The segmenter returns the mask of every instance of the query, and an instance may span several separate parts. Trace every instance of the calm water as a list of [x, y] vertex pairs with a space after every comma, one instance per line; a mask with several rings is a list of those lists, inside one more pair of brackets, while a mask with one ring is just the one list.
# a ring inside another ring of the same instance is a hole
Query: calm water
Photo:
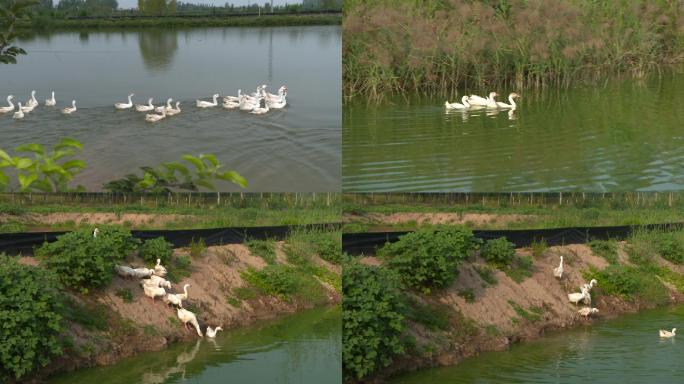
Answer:
[[279, 321], [271, 322], [250, 328], [219, 333], [214, 342], [206, 338], [196, 342], [177, 344], [167, 350], [141, 354], [109, 367], [86, 369], [52, 379], [49, 383], [83, 383], [116, 384], [142, 383], [146, 384], [175, 383], [219, 384], [228, 383], [289, 383], [336, 384], [341, 382], [341, 310], [337, 307], [312, 310], [291, 316]]
[[[348, 191], [464, 191], [484, 192], [507, 191], [606, 191], [667, 190], [684, 189], [684, 74], [670, 74], [642, 81], [616, 80], [599, 86], [562, 90], [551, 90], [538, 94], [522, 92], [521, 105], [512, 117], [505, 113], [488, 113], [482, 110], [468, 113], [444, 111], [444, 97], [433, 99], [398, 99], [375, 108], [359, 103], [345, 107], [343, 127], [343, 190]], [[502, 89], [498, 93], [507, 95], [500, 101], [505, 101], [510, 90]]]
[[[227, 167], [238, 171], [249, 180], [251, 191], [336, 191], [340, 187], [341, 63], [341, 35], [339, 26], [314, 26], [310, 27], [173, 29], [108, 32], [62, 32], [18, 41], [30, 54], [21, 57], [18, 65], [3, 65], [0, 74], [0, 105], [6, 105], [5, 97], [11, 93], [23, 103], [34, 88], [41, 106], [21, 121], [14, 121], [9, 114], [0, 115], [0, 148], [9, 149], [26, 142], [55, 143], [60, 137], [69, 136], [80, 140], [86, 146], [81, 156], [89, 165], [76, 181], [91, 189], [100, 189], [103, 183], [135, 171], [141, 166], [176, 160], [183, 154], [215, 153]], [[213, 94], [236, 95], [239, 88], [253, 93], [256, 86], [265, 83], [274, 94], [283, 83], [289, 87], [288, 107], [262, 116], [216, 108], [204, 110], [196, 109], [194, 99], [208, 98]], [[156, 124], [145, 123], [143, 112], [113, 110], [114, 102], [124, 102], [130, 92], [135, 92], [134, 103], [145, 104], [150, 96], [158, 106], [169, 97], [181, 101], [183, 113]], [[42, 105], [52, 89], [56, 92], [58, 107], [64, 107], [76, 98], [79, 110], [69, 117]], [[219, 190], [239, 190], [231, 184], [222, 184]]]
[[684, 306], [670, 308], [648, 311], [614, 320], [595, 323], [592, 327], [547, 336], [537, 341], [515, 346], [508, 351], [484, 353], [477, 357], [465, 360], [457, 366], [425, 370], [397, 377], [393, 382], [400, 383], [576, 383], [684, 383], [684, 367], [681, 363], [681, 358], [684, 353], [684, 340], [658, 338], [658, 329], [684, 328]]

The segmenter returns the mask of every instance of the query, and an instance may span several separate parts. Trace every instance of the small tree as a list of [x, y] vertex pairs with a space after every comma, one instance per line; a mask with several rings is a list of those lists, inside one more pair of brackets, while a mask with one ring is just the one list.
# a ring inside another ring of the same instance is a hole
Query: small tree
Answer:
[[41, 3], [37, 0], [4, 0], [0, 2], [0, 63], [7, 64], [15, 64], [17, 61], [16, 57], [19, 55], [25, 55], [26, 51], [12, 44], [17, 35], [15, 31], [15, 22], [22, 17], [30, 14], [30, 8]]

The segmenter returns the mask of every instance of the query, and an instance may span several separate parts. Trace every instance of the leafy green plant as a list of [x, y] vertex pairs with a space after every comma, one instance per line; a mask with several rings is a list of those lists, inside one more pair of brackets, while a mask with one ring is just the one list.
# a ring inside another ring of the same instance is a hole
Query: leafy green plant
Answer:
[[189, 246], [190, 252], [191, 257], [196, 258], [197, 258], [201, 257], [203, 253], [207, 248], [204, 239], [200, 237], [197, 241], [193, 238], [192, 238]]
[[181, 256], [171, 257], [171, 261], [167, 267], [168, 274], [167, 276], [168, 280], [174, 283], [179, 283], [184, 278], [191, 274], [191, 258], [187, 256]]
[[379, 250], [378, 254], [387, 260], [387, 265], [398, 272], [403, 282], [410, 287], [419, 289], [426, 293], [430, 292], [432, 288], [441, 288], [450, 284], [458, 273], [457, 269], [458, 265], [476, 250], [479, 245], [479, 240], [475, 238], [470, 230], [463, 228], [449, 226], [435, 229], [424, 228], [401, 237], [398, 242], [387, 244]]
[[619, 296], [631, 301], [635, 301], [641, 299], [656, 304], [667, 302], [669, 296], [666, 287], [656, 278], [654, 273], [644, 266], [639, 267], [620, 265], [611, 265], [600, 271], [592, 268], [585, 275], [586, 278], [596, 278], [600, 283], [598, 289], [603, 293], [609, 295]]
[[55, 242], [46, 243], [36, 250], [36, 255], [43, 259], [48, 268], [55, 271], [65, 285], [81, 290], [84, 294], [88, 292], [89, 288], [98, 288], [106, 286], [112, 279], [114, 272], [114, 266], [120, 262], [128, 255], [138, 247], [140, 240], [133, 238], [130, 232], [117, 226], [101, 226], [97, 237], [93, 237], [91, 229], [84, 229], [72, 232], [59, 236]]
[[534, 261], [531, 256], [522, 256], [518, 257], [514, 257], [513, 262], [508, 265], [498, 265], [505, 274], [517, 283], [521, 283], [523, 281], [527, 278], [532, 276], [532, 273]]
[[590, 242], [589, 245], [592, 250], [592, 252], [602, 257], [611, 264], [618, 264], [618, 246], [617, 241], [613, 240], [599, 240], [595, 239]]
[[486, 261], [503, 265], [510, 265], [515, 256], [515, 248], [514, 244], [508, 241], [504, 236], [498, 239], [488, 240], [482, 248], [480, 254]]
[[156, 168], [145, 166], [140, 168], [143, 172], [142, 176], [130, 174], [124, 178], [111, 181], [105, 184], [103, 188], [111, 192], [126, 193], [139, 193], [143, 192], [154, 193], [166, 193], [176, 190], [184, 190], [197, 191], [200, 186], [212, 191], [216, 189], [214, 183], [218, 181], [228, 181], [245, 188], [248, 183], [240, 174], [234, 171], [222, 171], [223, 166], [214, 154], [201, 154], [197, 156], [186, 154], [181, 157], [186, 163], [172, 162], [163, 163]]
[[133, 295], [130, 289], [120, 289], [116, 291], [116, 295], [121, 298], [124, 302], [128, 303], [132, 303], [133, 301]]
[[[25, 152], [32, 153], [34, 157], [11, 156], [0, 148], [0, 169], [8, 167], [13, 168], [17, 176], [18, 188], [21, 192], [35, 191], [44, 192], [58, 192], [81, 191], [85, 190], [82, 186], [78, 186], [74, 189], [70, 188], [69, 183], [86, 165], [84, 161], [70, 158], [83, 148], [81, 143], [71, 138], [63, 138], [54, 146], [52, 151], [47, 151], [43, 145], [34, 143], [22, 145], [16, 148], [14, 152]], [[9, 176], [0, 171], [0, 191], [12, 187]]]
[[53, 272], [41, 268], [19, 264], [15, 258], [0, 255], [0, 336], [0, 382], [19, 380], [35, 370], [48, 364], [52, 358], [63, 353], [60, 337], [63, 328], [61, 314], [61, 299], [63, 295], [59, 282]]
[[682, 264], [684, 261], [684, 247], [680, 239], [676, 234], [672, 233], [664, 233], [660, 235], [656, 244], [656, 249], [659, 255], [665, 259], [670, 261], [676, 264]]
[[344, 374], [361, 379], [381, 368], [390, 366], [395, 356], [405, 353], [405, 348], [400, 337], [405, 328], [404, 312], [398, 278], [393, 272], [381, 267], [363, 265], [349, 258], [343, 264], [343, 285], [342, 314], [343, 318], [342, 353]]
[[259, 256], [265, 261], [269, 264], [276, 264], [275, 242], [270, 240], [265, 240], [249, 239], [246, 244], [250, 250], [250, 252]]
[[542, 257], [548, 249], [548, 245], [544, 239], [542, 239], [538, 241], [536, 239], [532, 242], [531, 247], [532, 255], [535, 257]]
[[13, 45], [12, 42], [16, 39], [17, 35], [15, 31], [15, 23], [24, 16], [30, 15], [32, 7], [40, 3], [36, 0], [5, 0], [0, 3], [0, 63], [7, 64], [16, 64], [16, 60], [17, 56], [26, 54], [26, 50]]
[[443, 330], [447, 329], [450, 323], [450, 315], [451, 309], [443, 304], [428, 302], [423, 302], [408, 294], [405, 298], [403, 314], [407, 319], [421, 324], [432, 330]]
[[289, 299], [291, 295], [297, 292], [301, 285], [301, 278], [293, 267], [282, 265], [269, 265], [260, 270], [249, 269], [241, 273], [241, 276], [248, 282], [264, 294], [276, 296], [285, 299]]
[[497, 279], [495, 275], [494, 277], [494, 271], [491, 267], [487, 266], [482, 266], [482, 267], [475, 265], [474, 268], [480, 277], [484, 280], [487, 285], [493, 286], [499, 283]]
[[314, 239], [314, 244], [316, 248], [316, 252], [321, 258], [334, 264], [340, 264], [342, 256], [341, 237], [341, 233], [337, 232], [331, 232], [324, 236], [319, 236]]
[[166, 241], [164, 237], [160, 237], [153, 239], [145, 240], [140, 248], [139, 253], [143, 260], [149, 263], [156, 263], [156, 259], [160, 259], [162, 264], [166, 265], [170, 259], [173, 253], [173, 245]]

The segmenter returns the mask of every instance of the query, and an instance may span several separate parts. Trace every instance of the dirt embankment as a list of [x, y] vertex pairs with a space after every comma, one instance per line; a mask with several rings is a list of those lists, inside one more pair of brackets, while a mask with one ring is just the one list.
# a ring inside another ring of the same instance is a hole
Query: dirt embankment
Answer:
[[386, 214], [372, 212], [363, 214], [351, 213], [345, 212], [343, 215], [343, 223], [357, 223], [375, 225], [380, 226], [384, 225], [393, 226], [405, 224], [412, 224], [421, 225], [426, 224], [439, 225], [443, 224], [458, 225], [469, 225], [479, 227], [487, 225], [498, 227], [508, 224], [526, 222], [534, 219], [535, 215], [505, 214], [473, 213], [455, 213], [451, 212], [435, 213], [405, 212]]
[[[549, 248], [542, 257], [534, 258], [533, 275], [518, 283], [498, 269], [491, 269], [497, 283], [487, 283], [478, 270], [483, 271], [488, 265], [481, 259], [462, 265], [456, 282], [447, 289], [429, 296], [416, 297], [419, 301], [441, 307], [452, 315], [449, 325], [445, 330], [430, 329], [418, 323], [410, 322], [409, 333], [416, 341], [415, 351], [408, 356], [396, 359], [393, 365], [378, 375], [375, 379], [380, 380], [396, 372], [443, 365], [453, 365], [465, 358], [487, 351], [507, 349], [513, 343], [536, 339], [548, 332], [589, 324], [593, 322], [646, 308], [653, 308], [654, 304], [647, 302], [635, 302], [601, 294], [601, 282], [591, 291], [593, 300], [590, 306], [598, 308], [600, 312], [586, 320], [576, 312], [585, 305], [576, 306], [568, 301], [567, 293], [580, 292], [579, 286], [587, 282], [581, 274], [592, 266], [600, 270], [609, 265], [606, 260], [593, 254], [587, 245], [569, 245]], [[684, 302], [684, 298], [673, 286], [665, 285], [670, 292], [671, 303]], [[565, 265], [562, 280], [553, 276], [553, 269], [558, 266], [560, 255], [564, 257]], [[658, 262], [677, 272], [684, 272], [684, 266], [675, 266], [662, 259]], [[377, 266], [381, 261], [372, 257], [365, 257], [360, 262]], [[625, 251], [619, 249], [620, 263], [629, 264]], [[530, 255], [530, 249], [519, 249], [515, 252], [522, 257]], [[466, 300], [465, 292], [472, 292], [474, 300]]]
[[48, 213], [44, 214], [36, 213], [28, 213], [17, 216], [16, 215], [0, 214], [0, 224], [18, 220], [23, 223], [30, 224], [33, 230], [37, 230], [44, 226], [47, 228], [54, 225], [63, 224], [79, 224], [84, 225], [101, 224], [122, 225], [126, 224], [135, 227], [148, 226], [152, 225], [162, 227], [167, 224], [182, 221], [191, 221], [196, 218], [191, 215], [163, 214], [131, 213], [123, 213], [119, 214], [112, 212], [82, 213], [72, 212], [61, 212], [59, 213]]
[[[138, 279], [126, 279], [116, 276], [106, 290], [85, 295], [72, 295], [75, 300], [87, 307], [106, 312], [107, 328], [101, 330], [86, 327], [75, 322], [70, 322], [67, 337], [73, 341], [73, 347], [62, 357], [56, 360], [38, 374], [36, 380], [60, 371], [67, 371], [95, 365], [109, 365], [140, 352], [161, 350], [174, 341], [198, 339], [197, 333], [186, 331], [177, 318], [176, 310], [159, 299], [153, 301], [144, 294]], [[314, 303], [293, 298], [288, 300], [272, 296], [254, 294], [241, 298], [237, 291], [247, 286], [240, 273], [248, 268], [261, 269], [268, 265], [262, 258], [251, 254], [248, 248], [242, 245], [233, 244], [206, 248], [201, 257], [192, 259], [191, 274], [172, 286], [169, 292], [182, 293], [184, 284], [189, 284], [188, 297], [183, 306], [195, 312], [203, 333], [208, 325], [214, 327], [221, 325], [225, 329], [247, 325], [256, 321], [275, 317], [279, 315], [313, 307]], [[321, 281], [320, 288], [324, 302], [315, 304], [332, 304], [340, 302], [341, 296], [333, 287]], [[339, 267], [313, 256], [313, 262], [339, 274]], [[287, 263], [282, 242], [278, 242], [276, 250], [277, 263]], [[174, 254], [187, 256], [189, 251], [185, 249], [176, 249]], [[35, 264], [35, 258], [23, 257], [22, 262]], [[130, 264], [142, 266], [143, 262], [139, 260]], [[130, 292], [133, 297], [127, 297], [121, 292]]]

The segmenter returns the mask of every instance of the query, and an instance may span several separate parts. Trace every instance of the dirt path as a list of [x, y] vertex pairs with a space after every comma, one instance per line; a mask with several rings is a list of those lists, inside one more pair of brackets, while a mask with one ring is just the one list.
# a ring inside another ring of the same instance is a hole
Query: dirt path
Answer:
[[471, 213], [430, 213], [402, 212], [400, 213], [385, 214], [377, 213], [370, 213], [363, 215], [348, 213], [343, 213], [343, 223], [349, 223], [356, 222], [370, 224], [386, 224], [390, 225], [414, 223], [419, 225], [424, 224], [448, 224], [481, 226], [485, 225], [500, 226], [507, 224], [534, 220], [535, 216], [531, 215], [507, 214]]
[[162, 227], [168, 223], [182, 221], [191, 221], [196, 218], [191, 215], [163, 214], [129, 213], [125, 213], [119, 214], [106, 212], [96, 213], [60, 212], [62, 213], [50, 213], [44, 214], [34, 213], [30, 213], [19, 216], [0, 214], [0, 223], [19, 220], [28, 224], [49, 226], [59, 224], [73, 223], [74, 224], [113, 224], [122, 225], [127, 224], [134, 227], [149, 226]]

